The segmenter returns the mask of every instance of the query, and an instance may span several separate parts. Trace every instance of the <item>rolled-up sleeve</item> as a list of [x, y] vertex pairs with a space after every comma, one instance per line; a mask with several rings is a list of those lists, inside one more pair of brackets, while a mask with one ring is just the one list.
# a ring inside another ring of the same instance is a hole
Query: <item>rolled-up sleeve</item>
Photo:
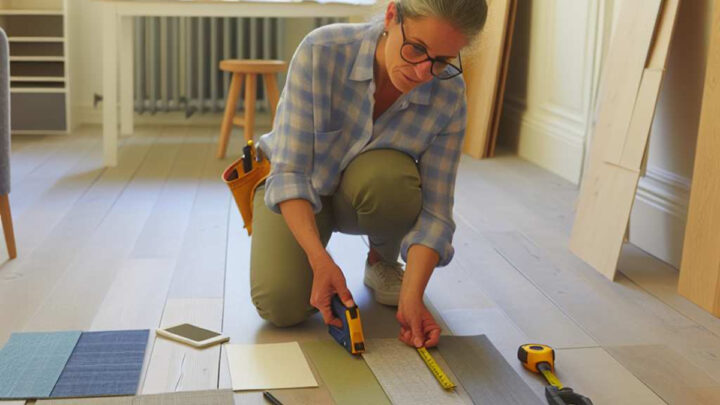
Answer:
[[272, 143], [270, 158], [271, 162], [271, 172], [266, 182], [265, 203], [273, 212], [280, 213], [279, 203], [292, 199], [304, 199], [310, 202], [315, 213], [319, 212], [322, 206], [318, 193], [313, 187], [311, 181], [313, 157], [314, 127], [313, 123], [312, 62], [312, 44], [306, 38], [297, 48], [289, 66], [287, 78], [278, 105], [271, 135]]
[[437, 136], [419, 159], [419, 167], [421, 182], [423, 203], [421, 212], [414, 226], [403, 240], [401, 248], [401, 255], [407, 262], [407, 252], [412, 245], [419, 244], [434, 249], [439, 255], [438, 267], [447, 265], [451, 261], [454, 254], [452, 239], [456, 228], [452, 213], [453, 209], [455, 184], [466, 124], [466, 108], [464, 89], [456, 104], [454, 112], [450, 122], [442, 133]]

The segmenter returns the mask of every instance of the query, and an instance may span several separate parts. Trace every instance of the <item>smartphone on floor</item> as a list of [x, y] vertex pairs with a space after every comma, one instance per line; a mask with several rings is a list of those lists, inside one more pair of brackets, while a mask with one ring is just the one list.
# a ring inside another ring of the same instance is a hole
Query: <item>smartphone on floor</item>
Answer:
[[203, 348], [229, 341], [229, 337], [223, 335], [219, 333], [205, 329], [199, 327], [191, 324], [186, 323], [167, 328], [160, 328], [156, 330], [156, 334], [165, 338], [189, 345], [196, 348]]

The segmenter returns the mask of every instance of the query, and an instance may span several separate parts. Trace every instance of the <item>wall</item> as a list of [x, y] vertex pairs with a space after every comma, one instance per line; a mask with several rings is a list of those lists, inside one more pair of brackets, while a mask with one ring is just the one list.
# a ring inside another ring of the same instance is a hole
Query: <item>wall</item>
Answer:
[[604, 0], [519, 0], [503, 115], [501, 122], [499, 143], [516, 151], [521, 156], [575, 183], [579, 182], [582, 170], [586, 135], [592, 115], [596, 80], [599, 67], [599, 48], [595, 45], [604, 28]]
[[712, 14], [712, 0], [681, 0], [675, 33], [671, 47], [667, 69], [651, 133], [647, 173], [640, 181], [636, 200], [631, 217], [630, 242], [678, 268], [680, 263], [698, 127], [701, 107]]
[[[94, 94], [102, 94], [102, 3], [92, 0], [70, 0], [69, 8], [70, 27], [69, 31], [70, 51], [72, 109], [75, 126], [85, 124], [100, 124], [102, 120], [102, 105], [98, 104], [97, 108], [93, 107]], [[305, 34], [314, 27], [314, 19], [299, 18], [286, 20], [285, 35], [285, 60], [290, 60], [295, 49]], [[216, 117], [196, 117], [205, 122], [212, 122]], [[160, 114], [152, 119], [162, 120], [164, 115]]]

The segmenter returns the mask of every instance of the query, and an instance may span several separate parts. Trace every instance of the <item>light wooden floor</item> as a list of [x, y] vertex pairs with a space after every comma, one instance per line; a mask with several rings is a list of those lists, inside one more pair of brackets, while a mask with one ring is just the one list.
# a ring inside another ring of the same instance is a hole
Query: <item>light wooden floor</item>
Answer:
[[[13, 331], [93, 330], [151, 328], [187, 320], [228, 334], [234, 342], [265, 342], [313, 339], [327, 334], [318, 315], [301, 327], [280, 330], [266, 325], [257, 316], [248, 298], [248, 240], [228, 191], [218, 177], [240, 148], [236, 135], [226, 161], [214, 159], [218, 128], [146, 127], [122, 141], [118, 168], [106, 169], [101, 166], [101, 128], [89, 126], [68, 137], [13, 137], [11, 200], [19, 258], [9, 263], [4, 248], [0, 252], [0, 346]], [[486, 334], [542, 399], [542, 380], [523, 371], [515, 357], [519, 343], [542, 342], [558, 348], [557, 371], [561, 381], [593, 399], [596, 404], [720, 404], [720, 322], [676, 294], [677, 272], [629, 245], [623, 252], [618, 280], [611, 284], [571, 254], [567, 249], [576, 187], [516, 157], [507, 156], [485, 161], [462, 160], [456, 195], [456, 257], [450, 266], [437, 270], [428, 288], [428, 300], [445, 322], [447, 334]], [[140, 392], [147, 393], [230, 387], [229, 372], [220, 348], [198, 352], [164, 340], [154, 340], [148, 351]], [[361, 307], [368, 337], [394, 337], [397, 333], [393, 310], [375, 304], [361, 281], [366, 245], [361, 238], [334, 234], [329, 249], [347, 275], [349, 285]], [[236, 403], [263, 403], [257, 394], [236, 394]]]

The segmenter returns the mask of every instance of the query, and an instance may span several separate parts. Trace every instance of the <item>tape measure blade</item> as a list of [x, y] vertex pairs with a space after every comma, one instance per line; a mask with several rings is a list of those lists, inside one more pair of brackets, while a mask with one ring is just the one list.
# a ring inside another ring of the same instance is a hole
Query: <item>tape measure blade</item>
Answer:
[[428, 368], [438, 381], [444, 389], [452, 389], [457, 386], [450, 380], [427, 350], [426, 348], [422, 347], [417, 349], [418, 352]]

